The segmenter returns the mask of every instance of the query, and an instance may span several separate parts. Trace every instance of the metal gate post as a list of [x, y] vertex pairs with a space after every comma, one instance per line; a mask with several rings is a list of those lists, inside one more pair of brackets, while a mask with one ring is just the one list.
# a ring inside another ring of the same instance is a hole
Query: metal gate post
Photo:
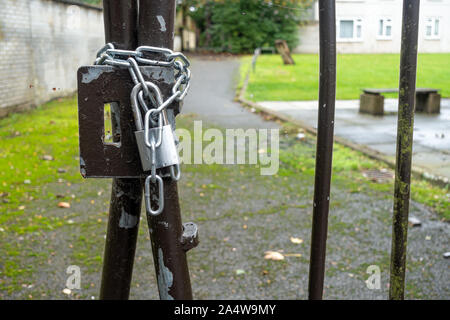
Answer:
[[[142, 186], [141, 179], [134, 179], [114, 178], [112, 183], [111, 200], [107, 233], [105, 246], [100, 299], [128, 299], [129, 295], [140, 217], [142, 194]], [[104, 12], [105, 36], [106, 43], [112, 42], [120, 49], [136, 49], [137, 2], [126, 0], [103, 0]], [[127, 220], [131, 219], [136, 222], [134, 227], [121, 227], [121, 217], [124, 211], [127, 215]]]
[[309, 276], [309, 299], [314, 300], [322, 300], [325, 267], [326, 245], [331, 180], [335, 102], [336, 76], [336, 34], [335, 11], [335, 0], [319, 0], [319, 20], [320, 42], [320, 69], [319, 92], [318, 122], [317, 137], [314, 199]]
[[409, 206], [413, 135], [413, 129], [415, 102], [416, 79], [419, 12], [420, 0], [403, 0], [402, 35], [400, 65], [399, 94], [396, 161], [395, 177], [393, 223], [390, 276], [389, 298], [395, 300], [402, 300], [404, 296], [407, 238]]
[[[164, 300], [192, 300], [192, 292], [186, 255], [186, 251], [190, 248], [183, 245], [183, 234], [184, 228], [181, 222], [181, 218], [177, 187], [177, 183], [169, 178], [164, 180], [164, 210], [160, 215], [156, 216], [147, 215], [149, 229], [160, 298]], [[139, 7], [138, 44], [173, 49], [175, 14], [175, 0], [139, 0]], [[156, 193], [155, 189], [151, 191]]]

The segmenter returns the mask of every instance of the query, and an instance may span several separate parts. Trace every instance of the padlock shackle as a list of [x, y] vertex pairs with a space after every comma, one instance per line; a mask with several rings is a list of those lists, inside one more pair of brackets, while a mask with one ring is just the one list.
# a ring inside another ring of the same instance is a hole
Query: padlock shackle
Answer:
[[132, 90], [130, 97], [131, 105], [132, 110], [136, 128], [137, 132], [143, 130], [143, 121], [141, 112], [139, 111], [138, 106], [137, 95], [140, 90], [143, 84], [139, 83], [137, 84], [136, 84]]
[[[130, 96], [131, 106], [135, 122], [137, 132], [144, 129], [144, 125], [141, 112], [140, 111], [138, 105], [138, 94], [142, 89], [142, 83], [138, 82], [133, 88]], [[158, 107], [163, 104], [162, 95], [160, 89], [153, 83], [149, 81], [146, 81], [145, 84], [151, 89], [152, 89], [156, 97], [158, 105], [157, 107]]]

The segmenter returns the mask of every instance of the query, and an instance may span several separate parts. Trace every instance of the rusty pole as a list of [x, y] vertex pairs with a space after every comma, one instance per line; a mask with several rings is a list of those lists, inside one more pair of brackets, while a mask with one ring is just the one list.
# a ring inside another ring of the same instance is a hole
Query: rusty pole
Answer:
[[[114, 300], [119, 299], [128, 299], [129, 295], [140, 216], [142, 195], [142, 186], [141, 179], [124, 179], [114, 178], [112, 183], [111, 200], [107, 233], [105, 246], [100, 299]], [[105, 37], [106, 43], [111, 42], [119, 49], [129, 49], [134, 50], [136, 46], [137, 2], [126, 0], [103, 0], [104, 12]], [[114, 137], [117, 137], [117, 128], [113, 128]]]
[[[164, 300], [192, 300], [192, 292], [186, 255], [187, 247], [183, 244], [184, 234], [190, 228], [196, 235], [196, 227], [192, 224], [182, 225], [178, 195], [177, 184], [169, 178], [164, 180], [164, 210], [159, 216], [147, 216], [148, 224], [151, 238], [152, 248], [160, 298]], [[139, 0], [139, 12], [138, 45], [146, 45], [173, 49], [175, 14], [175, 0]], [[158, 193], [153, 188], [151, 193]]]
[[394, 202], [391, 259], [389, 298], [393, 300], [400, 300], [404, 299], [404, 294], [406, 259], [407, 238], [410, 190], [410, 183], [412, 156], [413, 132], [415, 101], [417, 58], [419, 12], [420, 0], [403, 0], [403, 7], [401, 53], [400, 62], [399, 96], [396, 161], [394, 195]]
[[335, 12], [335, 0], [319, 0], [320, 60], [319, 100], [315, 179], [314, 200], [311, 243], [309, 278], [309, 299], [314, 300], [322, 300], [325, 266], [326, 246], [330, 193], [330, 188], [332, 168], [332, 160], [335, 102], [336, 76], [336, 35]]

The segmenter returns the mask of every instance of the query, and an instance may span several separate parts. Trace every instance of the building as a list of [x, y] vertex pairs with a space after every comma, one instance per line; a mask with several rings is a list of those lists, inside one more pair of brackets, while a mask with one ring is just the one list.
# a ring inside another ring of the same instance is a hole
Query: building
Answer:
[[[338, 53], [399, 53], [401, 41], [402, 13], [403, 0], [336, 0], [336, 23], [337, 49]], [[424, 53], [445, 53], [450, 52], [450, 0], [422, 0], [420, 6], [418, 51]], [[300, 53], [318, 53], [319, 43], [318, 2], [316, 1], [307, 23], [301, 27], [299, 32], [300, 44], [293, 51]]]
[[0, 0], [0, 118], [14, 112], [31, 108], [52, 99], [71, 94], [77, 89], [77, 80], [76, 73], [79, 66], [91, 64], [98, 49], [104, 45], [103, 24], [103, 14], [101, 8], [72, 0]]
[[185, 7], [179, 6], [177, 8], [175, 26], [174, 49], [176, 51], [193, 51], [196, 49], [197, 41], [197, 29], [195, 23], [191, 17], [185, 13]]

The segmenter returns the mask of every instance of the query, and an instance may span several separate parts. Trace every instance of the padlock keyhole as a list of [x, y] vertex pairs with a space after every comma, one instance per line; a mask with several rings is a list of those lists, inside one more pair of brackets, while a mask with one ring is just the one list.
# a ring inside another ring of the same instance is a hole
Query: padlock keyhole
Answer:
[[110, 102], [104, 104], [104, 124], [103, 143], [106, 145], [112, 145], [120, 147], [121, 138], [120, 119], [120, 110], [118, 102]]

